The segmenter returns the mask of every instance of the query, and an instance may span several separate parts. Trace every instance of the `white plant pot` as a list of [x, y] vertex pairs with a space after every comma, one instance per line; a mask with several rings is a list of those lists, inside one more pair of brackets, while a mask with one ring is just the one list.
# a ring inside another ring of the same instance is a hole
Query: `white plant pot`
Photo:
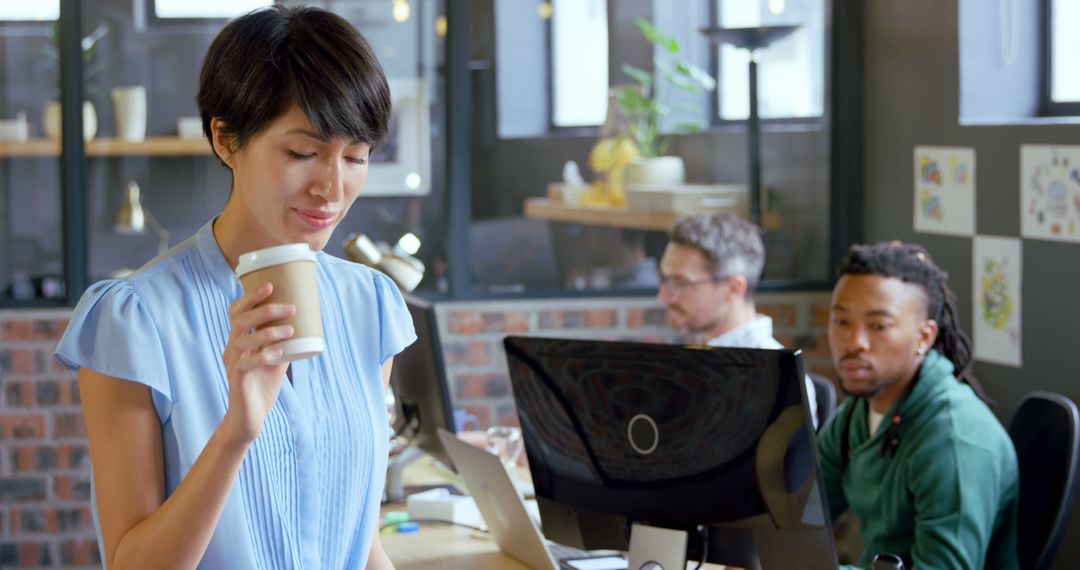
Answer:
[[[46, 106], [43, 115], [43, 129], [46, 136], [51, 139], [60, 140], [61, 136], [61, 105], [59, 101], [51, 101]], [[96, 110], [92, 102], [88, 101], [84, 101], [83, 106], [83, 140], [88, 142], [96, 136], [97, 128], [97, 119]]]
[[633, 160], [627, 165], [624, 175], [624, 182], [627, 186], [639, 184], [664, 185], [677, 185], [685, 182], [685, 170], [682, 158], [677, 156], [663, 156], [659, 157], [640, 157]]

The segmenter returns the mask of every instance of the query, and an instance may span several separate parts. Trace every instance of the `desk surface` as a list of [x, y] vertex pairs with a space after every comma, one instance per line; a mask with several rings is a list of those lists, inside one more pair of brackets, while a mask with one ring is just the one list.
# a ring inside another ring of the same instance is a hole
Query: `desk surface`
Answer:
[[[490, 536], [463, 527], [447, 525], [423, 524], [418, 532], [399, 534], [388, 529], [380, 536], [384, 549], [398, 570], [456, 570], [460, 569], [491, 570], [528, 570], [529, 567], [502, 553]], [[437, 465], [429, 457], [423, 457], [405, 469], [404, 477], [406, 485], [428, 485], [452, 482], [454, 475]], [[382, 512], [407, 510], [404, 502], [382, 506]], [[705, 564], [705, 569], [724, 569], [722, 565]], [[528, 477], [528, 470], [524, 469], [516, 473], [520, 476]], [[687, 566], [693, 568], [697, 563]]]
[[[419, 532], [399, 534], [389, 529], [380, 535], [384, 549], [398, 570], [413, 570], [486, 569], [529, 570], [527, 566], [502, 553], [490, 536], [460, 526], [430, 524], [423, 524]], [[404, 478], [405, 485], [434, 485], [450, 483], [464, 488], [457, 476], [439, 465], [431, 457], [423, 456], [405, 469]], [[391, 511], [405, 511], [407, 505], [403, 502], [382, 506], [382, 514]], [[528, 470], [524, 469], [516, 474], [528, 477]]]
[[398, 570], [448, 570], [452, 569], [501, 570], [528, 570], [528, 567], [501, 552], [495, 542], [486, 536], [480, 537], [478, 533], [462, 527], [435, 525], [422, 525], [420, 532], [401, 534], [386, 531], [381, 536], [383, 547]]

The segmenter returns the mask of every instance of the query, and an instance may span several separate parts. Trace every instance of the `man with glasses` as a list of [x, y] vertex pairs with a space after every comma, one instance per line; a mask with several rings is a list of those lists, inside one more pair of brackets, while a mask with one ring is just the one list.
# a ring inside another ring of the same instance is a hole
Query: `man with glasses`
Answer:
[[[784, 348], [773, 336], [772, 318], [756, 313], [754, 293], [761, 276], [765, 258], [760, 228], [733, 214], [694, 214], [680, 217], [669, 231], [669, 241], [660, 262], [661, 283], [657, 298], [665, 305], [667, 322], [674, 329], [690, 335], [689, 341], [713, 346], [776, 349]], [[817, 425], [817, 403], [812, 383], [806, 379], [812, 418]]]

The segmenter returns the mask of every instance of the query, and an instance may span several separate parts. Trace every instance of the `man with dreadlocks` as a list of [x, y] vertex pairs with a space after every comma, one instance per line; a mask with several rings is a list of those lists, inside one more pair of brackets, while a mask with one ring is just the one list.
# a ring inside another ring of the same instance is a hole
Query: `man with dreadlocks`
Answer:
[[923, 247], [895, 242], [851, 247], [833, 292], [828, 336], [832, 357], [848, 398], [820, 433], [819, 448], [832, 519], [850, 508], [860, 520], [865, 551], [859, 562], [868, 568], [875, 554], [886, 552], [902, 556], [908, 568], [1017, 569], [1016, 540], [1018, 480], [1017, 458], [1009, 436], [988, 407], [989, 400], [972, 373], [970, 342], [960, 327], [947, 273], [937, 267]]

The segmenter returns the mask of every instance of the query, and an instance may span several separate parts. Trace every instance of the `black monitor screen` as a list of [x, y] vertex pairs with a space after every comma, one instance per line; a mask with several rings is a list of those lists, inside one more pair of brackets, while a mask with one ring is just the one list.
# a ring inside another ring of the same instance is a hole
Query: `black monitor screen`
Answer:
[[452, 464], [437, 435], [437, 429], [441, 427], [453, 433], [455, 428], [448, 384], [445, 373], [434, 306], [428, 301], [418, 297], [406, 294], [405, 299], [413, 321], [418, 339], [394, 358], [391, 376], [391, 384], [396, 401], [395, 431], [411, 438], [423, 450], [445, 465]]
[[[505, 340], [510, 376], [540, 508], [554, 504], [663, 527], [691, 529], [703, 525], [797, 530], [828, 527], [823, 510], [824, 498], [816, 483], [816, 456], [800, 356], [790, 351], [739, 349], [563, 339], [509, 337]], [[593, 543], [586, 547], [618, 547]]]

